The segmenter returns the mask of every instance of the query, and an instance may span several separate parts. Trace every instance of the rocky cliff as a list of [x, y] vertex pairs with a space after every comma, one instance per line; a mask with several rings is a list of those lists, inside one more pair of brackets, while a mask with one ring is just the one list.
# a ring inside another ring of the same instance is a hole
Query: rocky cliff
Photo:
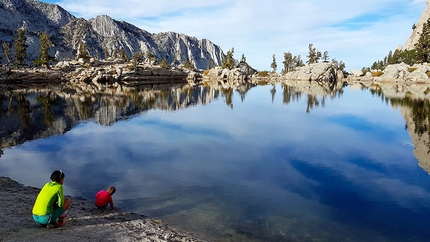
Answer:
[[[0, 0], [0, 41], [8, 43], [13, 51], [13, 39], [16, 35], [17, 29], [22, 28], [26, 30], [26, 34], [28, 47], [27, 52], [27, 63], [38, 57], [39, 45], [38, 35], [46, 31], [50, 35], [53, 46], [50, 50], [50, 54], [58, 60], [74, 59], [80, 42], [85, 42], [92, 57], [104, 58], [104, 49], [111, 53], [115, 50], [124, 49], [130, 59], [134, 53], [150, 51], [159, 59], [166, 59], [170, 64], [175, 62], [178, 64], [189, 61], [195, 64], [196, 68], [205, 69], [209, 61], [212, 65], [220, 65], [225, 55], [219, 46], [206, 39], [201, 40], [182, 34], [171, 32], [152, 34], [129, 23], [115, 20], [105, 15], [86, 20], [82, 18], [78, 18], [69, 13], [58, 5], [45, 3], [34, 0]], [[4, 64], [6, 59], [2, 50], [0, 54]]]
[[430, 17], [430, 0], [427, 0], [427, 6], [426, 8], [419, 19], [417, 23], [416, 23], [412, 33], [408, 40], [407, 40], [403, 49], [408, 50], [414, 49], [415, 47], [415, 45], [418, 41], [420, 36], [419, 32], [420, 34], [422, 31], [423, 25]]

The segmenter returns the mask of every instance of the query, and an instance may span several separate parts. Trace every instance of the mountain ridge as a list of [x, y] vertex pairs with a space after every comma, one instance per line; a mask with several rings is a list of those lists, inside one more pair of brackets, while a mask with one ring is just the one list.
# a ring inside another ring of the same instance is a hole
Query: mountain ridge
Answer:
[[416, 24], [414, 24], [413, 30], [410, 37], [407, 40], [404, 45], [403, 50], [410, 50], [415, 49], [415, 45], [418, 41], [420, 37], [420, 33], [422, 32], [423, 26], [427, 21], [430, 17], [430, 0], [426, 0], [426, 7]]
[[[88, 20], [76, 17], [57, 4], [46, 3], [35, 0], [0, 0], [0, 41], [9, 43], [13, 54], [13, 40], [18, 29], [25, 28], [28, 46], [26, 63], [31, 64], [31, 60], [38, 58], [39, 48], [38, 34], [46, 31], [51, 37], [52, 46], [49, 53], [58, 60], [74, 59], [80, 43], [85, 42], [91, 55], [95, 57], [104, 58], [104, 51], [106, 48], [110, 52], [124, 48], [129, 58], [139, 51], [145, 52], [149, 51], [159, 59], [165, 59], [170, 63], [179, 64], [189, 60], [199, 69], [206, 69], [209, 62], [211, 66], [220, 66], [225, 55], [221, 48], [207, 39], [199, 39], [181, 33], [169, 32], [156, 33], [152, 34], [128, 22], [116, 20], [106, 15], [100, 15]], [[3, 52], [0, 55], [4, 61], [6, 59]]]

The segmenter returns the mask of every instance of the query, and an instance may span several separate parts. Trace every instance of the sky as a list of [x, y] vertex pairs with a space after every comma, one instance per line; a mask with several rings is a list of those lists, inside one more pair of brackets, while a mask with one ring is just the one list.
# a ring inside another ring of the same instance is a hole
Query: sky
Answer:
[[234, 58], [240, 59], [243, 54], [250, 65], [257, 70], [270, 70], [274, 54], [280, 72], [285, 51], [290, 52], [306, 61], [308, 53], [308, 45], [312, 44], [320, 52], [328, 51], [329, 57], [345, 63], [347, 71], [371, 66], [374, 61], [381, 60], [392, 50], [406, 42], [412, 32], [412, 25], [417, 22], [426, 6], [426, 0], [366, 0], [356, 1], [334, 0], [259, 0], [217, 0], [205, 1], [187, 0], [177, 1], [159, 0], [155, 1], [141, 0], [42, 0], [43, 2], [56, 3], [77, 17], [88, 19], [101, 15], [108, 15], [117, 20], [128, 22], [151, 33], [157, 33], [170, 31], [184, 34], [201, 39], [208, 39], [222, 48], [225, 53], [234, 47]]

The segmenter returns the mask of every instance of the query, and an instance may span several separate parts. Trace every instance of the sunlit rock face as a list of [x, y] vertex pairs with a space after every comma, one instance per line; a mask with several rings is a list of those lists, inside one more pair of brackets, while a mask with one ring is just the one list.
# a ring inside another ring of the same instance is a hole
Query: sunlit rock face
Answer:
[[420, 35], [418, 34], [422, 32], [423, 25], [430, 17], [430, 0], [427, 0], [427, 5], [424, 11], [418, 21], [415, 25], [416, 27], [413, 31], [411, 35], [408, 40], [407, 40], [403, 49], [408, 50], [414, 49], [415, 44], [418, 42]]
[[[31, 60], [38, 58], [39, 46], [38, 34], [46, 31], [50, 35], [53, 46], [50, 50], [50, 54], [58, 60], [74, 59], [80, 42], [85, 42], [91, 55], [97, 58], [105, 58], [104, 54], [106, 49], [111, 56], [114, 51], [124, 49], [129, 57], [140, 51], [144, 52], [149, 51], [159, 59], [166, 59], [170, 64], [175, 62], [179, 64], [189, 60], [196, 68], [206, 69], [208, 63], [212, 66], [221, 64], [225, 55], [219, 46], [206, 39], [199, 39], [182, 34], [171, 32], [152, 34], [124, 21], [117, 21], [105, 15], [95, 17], [89, 20], [75, 17], [56, 4], [50, 4], [32, 0], [0, 0], [0, 41], [8, 43], [13, 48], [12, 43], [18, 29], [22, 28], [26, 30], [27, 42], [28, 46], [26, 63], [31, 64]], [[0, 53], [1, 59], [6, 60], [4, 53]]]

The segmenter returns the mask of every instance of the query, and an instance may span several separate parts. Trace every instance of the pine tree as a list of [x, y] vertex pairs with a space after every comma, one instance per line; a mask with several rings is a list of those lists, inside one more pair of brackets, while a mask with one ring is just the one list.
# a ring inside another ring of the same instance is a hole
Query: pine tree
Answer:
[[107, 48], [104, 48], [103, 51], [105, 61], [106, 60], [110, 57], [109, 52]]
[[345, 70], [346, 64], [342, 61], [340, 61], [339, 64], [338, 68], [343, 71]]
[[418, 61], [424, 63], [424, 62], [428, 62], [429, 58], [430, 46], [430, 19], [428, 19], [426, 23], [423, 24], [422, 33], [419, 33], [420, 37], [418, 41], [415, 45]]
[[146, 50], [146, 55], [148, 60], [150, 61], [148, 62], [152, 62], [155, 58], [155, 57], [152, 53], [151, 51], [150, 53], [149, 49], [147, 52]]
[[169, 68], [169, 65], [166, 58], [162, 59], [160, 63], [160, 67], [167, 69]]
[[322, 57], [322, 53], [319, 51], [317, 51], [317, 54], [315, 63], [318, 63], [319, 61]]
[[54, 59], [53, 57], [49, 55], [49, 49], [52, 45], [52, 43], [49, 38], [49, 36], [47, 32], [43, 32], [45, 33], [40, 34], [39, 38], [40, 44], [40, 52], [39, 59], [38, 59], [33, 62], [37, 65], [43, 65], [47, 68], [49, 67], [49, 63], [53, 61]]
[[302, 60], [300, 55], [298, 55], [296, 59], [295, 66], [296, 67], [301, 67], [305, 65], [303, 61], [304, 60]]
[[244, 54], [242, 54], [241, 61], [239, 61], [246, 64], [247, 62], [246, 63], [246, 58]]
[[324, 63], [328, 63], [329, 62], [329, 58], [328, 51], [325, 51], [323, 54], [322, 59]]
[[230, 49], [232, 50], [227, 51], [227, 53], [226, 57], [222, 62], [222, 68], [225, 69], [230, 69], [230, 70], [234, 68], [235, 65], [233, 56], [234, 52], [234, 48]]
[[308, 59], [307, 63], [310, 64], [317, 63], [317, 53], [316, 48], [313, 47], [313, 44], [309, 44], [308, 48], [309, 50]]
[[283, 60], [284, 67], [283, 72], [284, 74], [289, 72], [292, 71], [292, 70], [294, 66], [294, 58], [297, 58], [295, 57], [293, 58], [292, 54], [289, 52], [285, 53], [284, 54], [284, 62]]
[[395, 64], [395, 59], [393, 57], [393, 52], [391, 51], [389, 51], [389, 53], [387, 57], [387, 64]]
[[184, 62], [183, 65], [184, 67], [188, 69], [193, 70], [195, 69], [195, 65], [190, 61], [188, 60]]
[[273, 54], [272, 59], [273, 59], [271, 64], [271, 68], [272, 68], [274, 73], [276, 73], [277, 69], [276, 57], [275, 54]]
[[125, 61], [128, 61], [129, 60], [126, 50], [123, 48], [121, 48], [119, 54], [120, 58]]
[[132, 66], [131, 64], [130, 70], [137, 70], [138, 66], [138, 64], [144, 61], [144, 56], [142, 52], [140, 51], [136, 53], [132, 56]]
[[87, 45], [83, 42], [81, 42], [78, 49], [77, 59], [84, 58], [89, 58], [91, 57], [88, 50]]
[[26, 51], [28, 46], [26, 43], [25, 30], [23, 29], [19, 29], [17, 32], [17, 36], [14, 40], [15, 56], [15, 64], [17, 65], [21, 65], [24, 63], [23, 62], [27, 56]]

